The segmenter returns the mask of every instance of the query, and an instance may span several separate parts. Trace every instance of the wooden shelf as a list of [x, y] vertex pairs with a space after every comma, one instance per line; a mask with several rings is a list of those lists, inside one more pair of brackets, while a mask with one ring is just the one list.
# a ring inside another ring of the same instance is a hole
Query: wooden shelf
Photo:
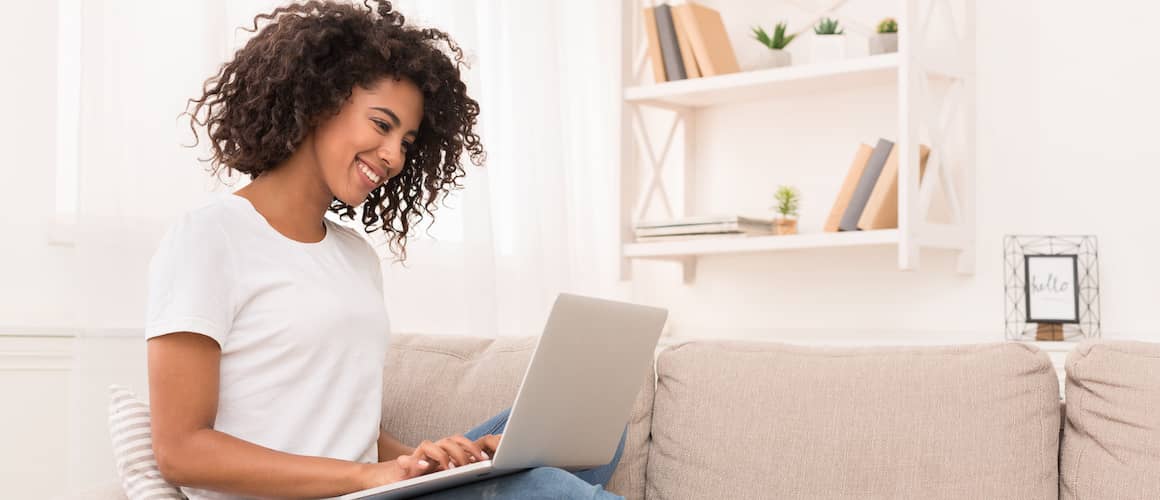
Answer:
[[640, 258], [675, 258], [705, 255], [762, 252], [803, 249], [887, 245], [897, 244], [899, 240], [898, 229], [884, 230], [830, 233], [819, 233], [776, 236], [734, 236], [712, 237], [669, 241], [634, 243], [625, 244], [623, 252], [625, 257]]
[[899, 57], [897, 53], [892, 53], [825, 63], [809, 64], [770, 69], [742, 72], [710, 77], [697, 78], [626, 88], [623, 95], [627, 102], [673, 109], [693, 108], [766, 99], [795, 94], [860, 88], [896, 83], [898, 77]]

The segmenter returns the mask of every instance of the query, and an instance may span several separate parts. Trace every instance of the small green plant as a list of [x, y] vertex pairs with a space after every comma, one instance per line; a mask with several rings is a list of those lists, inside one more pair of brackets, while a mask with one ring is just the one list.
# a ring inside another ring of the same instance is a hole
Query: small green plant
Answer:
[[768, 48], [775, 50], [783, 50], [798, 34], [792, 34], [786, 35], [787, 24], [784, 22], [780, 22], [775, 25], [772, 37], [761, 27], [752, 27], [755, 39]]
[[893, 18], [885, 18], [877, 24], [877, 33], [898, 33], [898, 26], [896, 20]]
[[814, 32], [818, 35], [840, 35], [844, 33], [844, 29], [839, 27], [839, 22], [837, 19], [827, 18], [822, 18], [814, 28]]
[[800, 203], [800, 194], [798, 190], [792, 186], [782, 185], [777, 188], [774, 197], [777, 204], [772, 207], [776, 212], [784, 217], [797, 216]]

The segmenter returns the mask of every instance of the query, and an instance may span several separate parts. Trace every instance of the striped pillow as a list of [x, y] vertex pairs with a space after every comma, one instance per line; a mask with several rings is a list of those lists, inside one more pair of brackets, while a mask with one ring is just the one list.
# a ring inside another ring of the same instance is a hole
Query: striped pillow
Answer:
[[114, 456], [124, 491], [129, 500], [183, 500], [187, 498], [177, 487], [170, 484], [162, 477], [152, 449], [149, 407], [138, 399], [133, 393], [124, 387], [115, 384], [110, 386], [109, 427]]

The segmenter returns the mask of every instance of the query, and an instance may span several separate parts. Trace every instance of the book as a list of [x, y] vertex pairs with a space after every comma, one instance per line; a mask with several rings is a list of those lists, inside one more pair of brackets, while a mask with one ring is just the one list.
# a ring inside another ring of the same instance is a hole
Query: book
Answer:
[[679, 20], [684, 23], [684, 30], [688, 33], [691, 46], [699, 69], [702, 76], [712, 76], [738, 72], [739, 68], [737, 60], [720, 15], [717, 11], [692, 2], [688, 2], [679, 7], [687, 9], [687, 15], [682, 14]]
[[854, 231], [858, 230], [857, 224], [864, 208], [881, 172], [885, 165], [889, 156], [894, 154], [893, 142], [880, 138], [868, 160], [848, 205], [843, 213], [839, 226], [839, 231]]
[[[898, 180], [899, 164], [897, 155], [892, 154], [885, 165], [861, 215], [857, 227], [862, 230], [885, 229], [898, 228]], [[920, 144], [919, 165], [919, 178], [921, 182], [930, 152], [929, 147]]]
[[824, 232], [839, 232], [841, 218], [849, 204], [859, 180], [873, 150], [869, 145], [860, 144], [830, 213], [824, 225]]
[[686, 79], [687, 77], [681, 56], [672, 14], [671, 7], [667, 4], [661, 4], [656, 6], [654, 11], [662, 56], [667, 81]]
[[689, 23], [684, 18], [691, 16], [689, 4], [681, 4], [672, 6], [671, 10], [676, 31], [678, 44], [686, 73], [687, 78], [697, 78], [702, 76], [690, 41], [690, 34], [687, 29]]
[[768, 224], [760, 226], [734, 223], [722, 223], [718, 224], [706, 224], [643, 228], [635, 228], [636, 237], [649, 236], [681, 235], [694, 234], [712, 234], [737, 232], [751, 234], [772, 234], [772, 225]]
[[772, 220], [747, 217], [736, 215], [707, 215], [703, 216], [692, 216], [673, 219], [668, 219], [644, 221], [639, 221], [633, 225], [637, 228], [672, 227], [696, 225], [706, 225], [728, 223], [735, 223], [740, 225], [761, 226], [767, 226], [772, 224]]
[[647, 7], [643, 9], [643, 15], [648, 54], [654, 77], [654, 83], [660, 83], [667, 81], [657, 28], [656, 19], [653, 7]]
[[643, 243], [648, 242], [682, 241], [704, 239], [737, 238], [745, 238], [753, 235], [741, 232], [730, 232], [726, 233], [708, 233], [688, 234], [674, 235], [652, 236], [638, 236], [635, 241]]

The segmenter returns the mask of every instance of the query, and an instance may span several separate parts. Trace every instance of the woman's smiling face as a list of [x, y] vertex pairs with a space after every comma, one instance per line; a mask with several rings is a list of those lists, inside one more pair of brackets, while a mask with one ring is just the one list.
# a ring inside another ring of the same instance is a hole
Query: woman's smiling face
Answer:
[[337, 114], [320, 124], [314, 132], [314, 154], [324, 182], [334, 197], [351, 206], [361, 206], [371, 192], [401, 172], [406, 162], [408, 150], [416, 139], [423, 112], [423, 94], [410, 80], [385, 77], [368, 88], [355, 86], [350, 97]]

